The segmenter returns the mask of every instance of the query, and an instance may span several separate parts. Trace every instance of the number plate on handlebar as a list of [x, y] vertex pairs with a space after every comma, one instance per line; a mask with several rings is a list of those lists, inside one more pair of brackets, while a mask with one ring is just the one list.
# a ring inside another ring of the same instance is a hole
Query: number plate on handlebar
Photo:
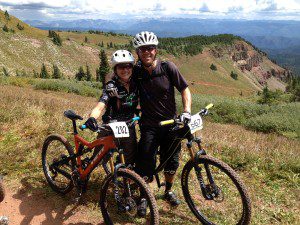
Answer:
[[203, 123], [200, 115], [199, 114], [199, 113], [196, 114], [191, 116], [191, 121], [188, 125], [190, 128], [192, 134], [199, 130], [201, 130], [203, 127]]
[[116, 138], [120, 138], [129, 137], [129, 130], [127, 124], [124, 122], [115, 122], [107, 124], [110, 126], [113, 131], [114, 135]]

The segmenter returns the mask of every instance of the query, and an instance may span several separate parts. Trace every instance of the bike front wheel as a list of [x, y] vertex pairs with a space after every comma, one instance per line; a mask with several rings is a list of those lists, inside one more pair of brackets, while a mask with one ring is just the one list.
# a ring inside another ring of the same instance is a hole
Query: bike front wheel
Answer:
[[246, 225], [250, 223], [251, 213], [251, 202], [245, 186], [235, 171], [229, 166], [223, 162], [210, 156], [204, 155], [199, 158], [197, 162], [189, 161], [183, 168], [181, 180], [182, 188], [185, 199], [189, 207], [193, 213], [202, 224], [235, 224]]
[[[159, 215], [157, 206], [155, 198], [145, 181], [137, 174], [133, 171], [125, 168], [120, 168], [117, 172], [116, 180], [113, 174], [108, 174], [103, 183], [100, 194], [100, 199], [99, 203], [101, 210], [105, 223], [109, 225], [116, 224], [146, 224], [155, 225], [159, 224]], [[141, 200], [147, 203], [146, 215], [142, 216], [138, 216], [138, 206]]]
[[74, 154], [73, 149], [67, 140], [63, 136], [54, 134], [49, 136], [48, 136], [44, 142], [42, 150], [42, 163], [44, 174], [48, 183], [52, 189], [56, 192], [61, 194], [65, 194], [71, 191], [73, 187], [73, 182], [71, 178], [76, 164], [75, 159], [69, 157]]

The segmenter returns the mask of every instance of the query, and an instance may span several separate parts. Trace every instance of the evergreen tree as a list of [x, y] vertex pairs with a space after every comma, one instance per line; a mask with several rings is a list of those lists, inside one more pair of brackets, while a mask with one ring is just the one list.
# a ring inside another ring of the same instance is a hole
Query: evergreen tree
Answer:
[[53, 38], [53, 32], [55, 31], [49, 30], [48, 32], [48, 36], [49, 38]]
[[7, 11], [7, 9], [4, 14], [5, 16], [5, 18], [7, 21], [10, 20], [10, 16]]
[[2, 28], [4, 32], [9, 32], [9, 30], [6, 24], [5, 24], [3, 28]]
[[105, 78], [106, 74], [108, 74], [110, 70], [109, 64], [107, 58], [107, 56], [104, 50], [101, 50], [99, 57], [100, 57], [100, 64], [99, 69], [96, 70], [96, 80], [103, 83], [102, 84], [104, 87], [105, 85]]
[[54, 79], [58, 79], [62, 78], [62, 75], [57, 65], [53, 65], [53, 69], [52, 78]]
[[40, 77], [41, 78], [45, 79], [49, 79], [50, 77], [49, 73], [47, 71], [45, 64], [43, 63], [41, 68]]
[[101, 45], [101, 47], [104, 47], [104, 44], [102, 40]]
[[92, 74], [91, 73], [88, 65], [86, 65], [86, 79], [87, 81], [91, 81], [92, 79]]
[[53, 31], [53, 40], [52, 40], [55, 45], [61, 46], [62, 44], [62, 40], [59, 35], [58, 33], [57, 35], [57, 33]]
[[217, 67], [213, 64], [211, 64], [210, 69], [214, 71], [218, 70], [217, 69]]
[[81, 65], [78, 71], [75, 76], [75, 79], [79, 81], [84, 80], [85, 76], [85, 74], [82, 66]]
[[39, 78], [39, 73], [37, 72], [33, 69], [33, 77], [35, 78]]
[[239, 79], [238, 78], [238, 74], [232, 71], [231, 72], [230, 76], [235, 80]]
[[86, 35], [84, 41], [86, 44], [88, 41], [88, 39]]
[[112, 48], [113, 48], [113, 44], [114, 43], [110, 42], [109, 47]]

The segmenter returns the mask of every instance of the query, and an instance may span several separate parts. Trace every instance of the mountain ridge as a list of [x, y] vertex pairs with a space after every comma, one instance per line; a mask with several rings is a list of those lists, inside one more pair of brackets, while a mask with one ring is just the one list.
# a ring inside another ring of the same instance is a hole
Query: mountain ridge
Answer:
[[[3, 67], [7, 68], [10, 74], [14, 74], [18, 71], [24, 71], [30, 74], [32, 70], [39, 71], [43, 62], [49, 70], [54, 64], [58, 66], [67, 77], [73, 77], [80, 66], [90, 65], [91, 71], [95, 71], [99, 64], [99, 59], [98, 55], [100, 50], [104, 49], [109, 55], [118, 48], [117, 46], [129, 44], [132, 37], [122, 35], [107, 33], [96, 34], [85, 32], [58, 32], [64, 42], [61, 47], [54, 45], [52, 41], [48, 36], [48, 31], [41, 30], [30, 26], [14, 17], [11, 17], [11, 20], [6, 23], [10, 29], [15, 29], [15, 33], [0, 31], [0, 68]], [[227, 95], [240, 95], [242, 92], [250, 94], [262, 89], [267, 84], [273, 89], [279, 89], [284, 90], [284, 85], [280, 79], [284, 78], [284, 69], [273, 63], [247, 43], [243, 42], [244, 49], [236, 49], [236, 45], [230, 46], [216, 43], [209, 46], [204, 46], [203, 50], [200, 54], [193, 56], [182, 55], [177, 57], [168, 53], [163, 49], [159, 49], [161, 58], [168, 60], [174, 61], [182, 72], [191, 83], [191, 87], [195, 92], [217, 94], [221, 95], [225, 93], [217, 86], [223, 86]], [[2, 11], [0, 14], [0, 27], [3, 28], [5, 19]], [[238, 80], [233, 80], [230, 76], [231, 71], [238, 74]], [[26, 28], [19, 31], [16, 27], [17, 22]], [[210, 69], [211, 64], [215, 64], [218, 68], [216, 72]], [[254, 55], [261, 55], [260, 62], [254, 59]], [[116, 48], [105, 47], [111, 43], [116, 44]], [[242, 54], [244, 58], [236, 59], [236, 54]], [[209, 84], [213, 85], [206, 85], [204, 90], [201, 85], [196, 83]], [[103, 42], [104, 47], [99, 47], [100, 42]], [[87, 42], [84, 41], [87, 36]], [[227, 48], [231, 48], [230, 52]]]

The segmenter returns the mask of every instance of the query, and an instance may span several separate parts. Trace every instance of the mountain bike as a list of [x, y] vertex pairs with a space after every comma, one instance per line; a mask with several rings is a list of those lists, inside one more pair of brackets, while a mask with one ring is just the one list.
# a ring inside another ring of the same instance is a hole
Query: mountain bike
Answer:
[[[42, 150], [42, 163], [44, 174], [49, 185], [56, 193], [65, 194], [71, 191], [75, 185], [79, 198], [86, 191], [89, 178], [93, 170], [100, 164], [105, 164], [109, 163], [111, 172], [105, 178], [100, 188], [100, 198], [99, 203], [105, 224], [123, 223], [146, 224], [159, 224], [159, 214], [154, 196], [144, 180], [132, 170], [126, 168], [123, 151], [118, 145], [119, 138], [129, 137], [129, 130], [128, 126], [132, 125], [140, 117], [136, 117], [129, 121], [125, 122], [112, 122], [106, 125], [100, 126], [97, 132], [100, 133], [105, 131], [108, 135], [97, 139], [97, 140], [90, 142], [79, 136], [76, 124], [76, 120], [84, 119], [71, 110], [67, 110], [63, 114], [72, 121], [75, 147], [75, 152], [66, 138], [57, 134], [52, 134], [45, 139]], [[137, 217], [137, 202], [142, 199], [147, 201], [148, 205], [147, 212], [145, 217]], [[114, 164], [114, 153], [117, 153], [120, 163]], [[99, 150], [96, 155], [92, 155], [96, 147]], [[87, 128], [83, 125], [78, 128], [84, 129]]]
[[[193, 116], [189, 124], [184, 124], [178, 119], [167, 120], [160, 123], [161, 126], [171, 125], [170, 132], [179, 133], [178, 138], [187, 140], [186, 146], [190, 156], [190, 160], [184, 165], [181, 176], [181, 184], [184, 197], [190, 209], [197, 218], [203, 224], [240, 224], [245, 225], [250, 223], [251, 215], [251, 202], [248, 193], [244, 184], [235, 171], [228, 165], [220, 160], [208, 155], [201, 145], [202, 139], [195, 137], [194, 133], [202, 129], [203, 125], [202, 117], [208, 114], [208, 110], [214, 105], [210, 104]], [[167, 162], [172, 156], [174, 152], [163, 162], [161, 162], [155, 170], [155, 175], [158, 187], [164, 186], [159, 179], [158, 173], [162, 171]]]
[[[0, 178], [0, 203], [4, 200], [5, 196], [5, 191], [1, 175]], [[8, 225], [9, 222], [8, 217], [4, 216], [1, 216], [0, 214], [0, 225]]]
[[4, 199], [5, 195], [5, 191], [4, 186], [2, 181], [2, 177], [0, 175], [0, 201], [1, 203]]

